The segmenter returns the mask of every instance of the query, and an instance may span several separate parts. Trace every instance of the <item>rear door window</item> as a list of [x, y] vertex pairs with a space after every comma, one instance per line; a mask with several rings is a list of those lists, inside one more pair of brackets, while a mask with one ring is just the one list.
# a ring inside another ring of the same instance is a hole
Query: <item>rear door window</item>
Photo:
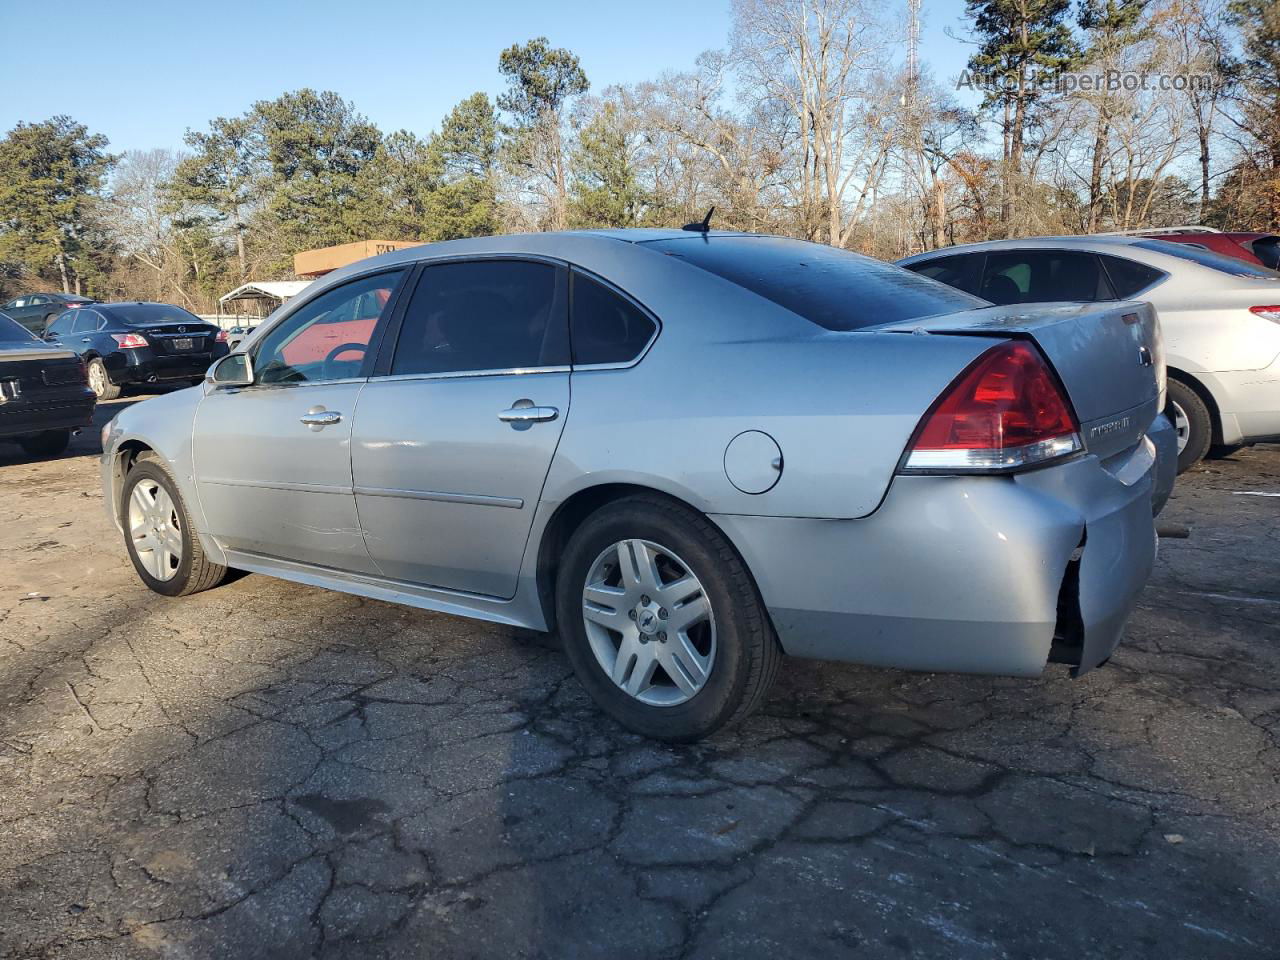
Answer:
[[1108, 255], [1100, 255], [1100, 259], [1108, 275], [1117, 298], [1122, 299], [1130, 299], [1151, 286], [1167, 275], [1153, 267], [1121, 257]]
[[72, 333], [79, 334], [91, 333], [97, 331], [99, 316], [94, 312], [82, 308], [74, 311], [74, 318], [72, 328]]
[[580, 366], [588, 365], [629, 363], [642, 353], [658, 329], [656, 323], [638, 307], [599, 282], [575, 270], [572, 274], [571, 313], [571, 335], [573, 363]]
[[391, 375], [423, 375], [525, 369], [568, 365], [569, 361], [567, 306], [560, 270], [548, 263], [508, 259], [445, 262], [428, 265], [422, 272], [403, 319], [391, 367]]
[[1020, 251], [995, 251], [988, 254], [979, 295], [994, 304], [1003, 305], [1026, 303], [1069, 301], [1089, 302], [1113, 299], [1110, 286], [1095, 255], [1089, 252], [1049, 250], [1024, 250]]

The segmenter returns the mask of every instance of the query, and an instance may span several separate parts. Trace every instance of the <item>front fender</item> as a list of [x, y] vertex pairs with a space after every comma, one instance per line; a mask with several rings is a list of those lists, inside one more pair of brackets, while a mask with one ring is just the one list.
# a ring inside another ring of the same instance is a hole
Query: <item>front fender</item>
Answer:
[[203, 388], [190, 388], [154, 397], [123, 409], [109, 424], [103, 445], [101, 470], [105, 508], [112, 523], [118, 530], [122, 528], [118, 508], [124, 477], [121, 467], [123, 453], [130, 449], [146, 448], [160, 456], [177, 485], [205, 553], [216, 563], [226, 563], [222, 548], [207, 533], [208, 525], [194, 478], [193, 438], [192, 429], [196, 410], [204, 395]]

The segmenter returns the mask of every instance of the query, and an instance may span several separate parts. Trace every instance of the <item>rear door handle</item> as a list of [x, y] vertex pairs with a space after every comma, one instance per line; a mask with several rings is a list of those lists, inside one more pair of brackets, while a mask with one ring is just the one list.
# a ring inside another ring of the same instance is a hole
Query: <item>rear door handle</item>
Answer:
[[523, 399], [515, 402], [512, 407], [498, 414], [498, 418], [502, 421], [512, 423], [526, 423], [552, 421], [558, 417], [559, 412], [558, 408], [549, 406], [535, 406], [531, 400]]
[[325, 426], [334, 425], [342, 421], [342, 415], [338, 412], [325, 410], [321, 408], [314, 408], [300, 418], [300, 422], [314, 430], [318, 430]]

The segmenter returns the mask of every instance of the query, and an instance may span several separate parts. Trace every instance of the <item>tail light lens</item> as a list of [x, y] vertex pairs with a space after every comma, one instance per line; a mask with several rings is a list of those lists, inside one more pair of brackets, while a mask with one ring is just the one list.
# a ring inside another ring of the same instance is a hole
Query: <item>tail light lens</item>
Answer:
[[1014, 340], [992, 348], [968, 366], [935, 403], [918, 426], [902, 468], [904, 472], [973, 472], [1006, 471], [1037, 465], [1072, 454], [1083, 448], [1078, 422], [1059, 383], [1038, 349], [1030, 343]]
[[145, 338], [141, 334], [130, 333], [126, 334], [111, 334], [112, 337], [120, 347], [125, 349], [138, 348], [144, 348], [149, 345]]
[[227, 330], [219, 329], [214, 340], [219, 343], [227, 343], [229, 338]]
[[1252, 313], [1271, 321], [1280, 323], [1280, 305], [1267, 305], [1265, 306], [1254, 306], [1249, 308]]

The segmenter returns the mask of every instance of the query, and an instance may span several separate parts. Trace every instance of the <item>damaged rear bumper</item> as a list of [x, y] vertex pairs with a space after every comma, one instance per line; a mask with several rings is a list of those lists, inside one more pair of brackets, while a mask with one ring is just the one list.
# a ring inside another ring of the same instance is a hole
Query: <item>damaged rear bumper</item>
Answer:
[[1036, 676], [1050, 660], [1070, 663], [1079, 674], [1105, 661], [1119, 643], [1125, 624], [1153, 567], [1156, 545], [1152, 508], [1160, 473], [1156, 445], [1146, 438], [1136, 447], [1104, 462], [1093, 456], [1014, 476], [897, 476], [880, 508], [866, 519], [844, 520], [718, 516], [713, 518], [734, 542], [754, 575], [784, 649], [791, 655], [921, 670]]

